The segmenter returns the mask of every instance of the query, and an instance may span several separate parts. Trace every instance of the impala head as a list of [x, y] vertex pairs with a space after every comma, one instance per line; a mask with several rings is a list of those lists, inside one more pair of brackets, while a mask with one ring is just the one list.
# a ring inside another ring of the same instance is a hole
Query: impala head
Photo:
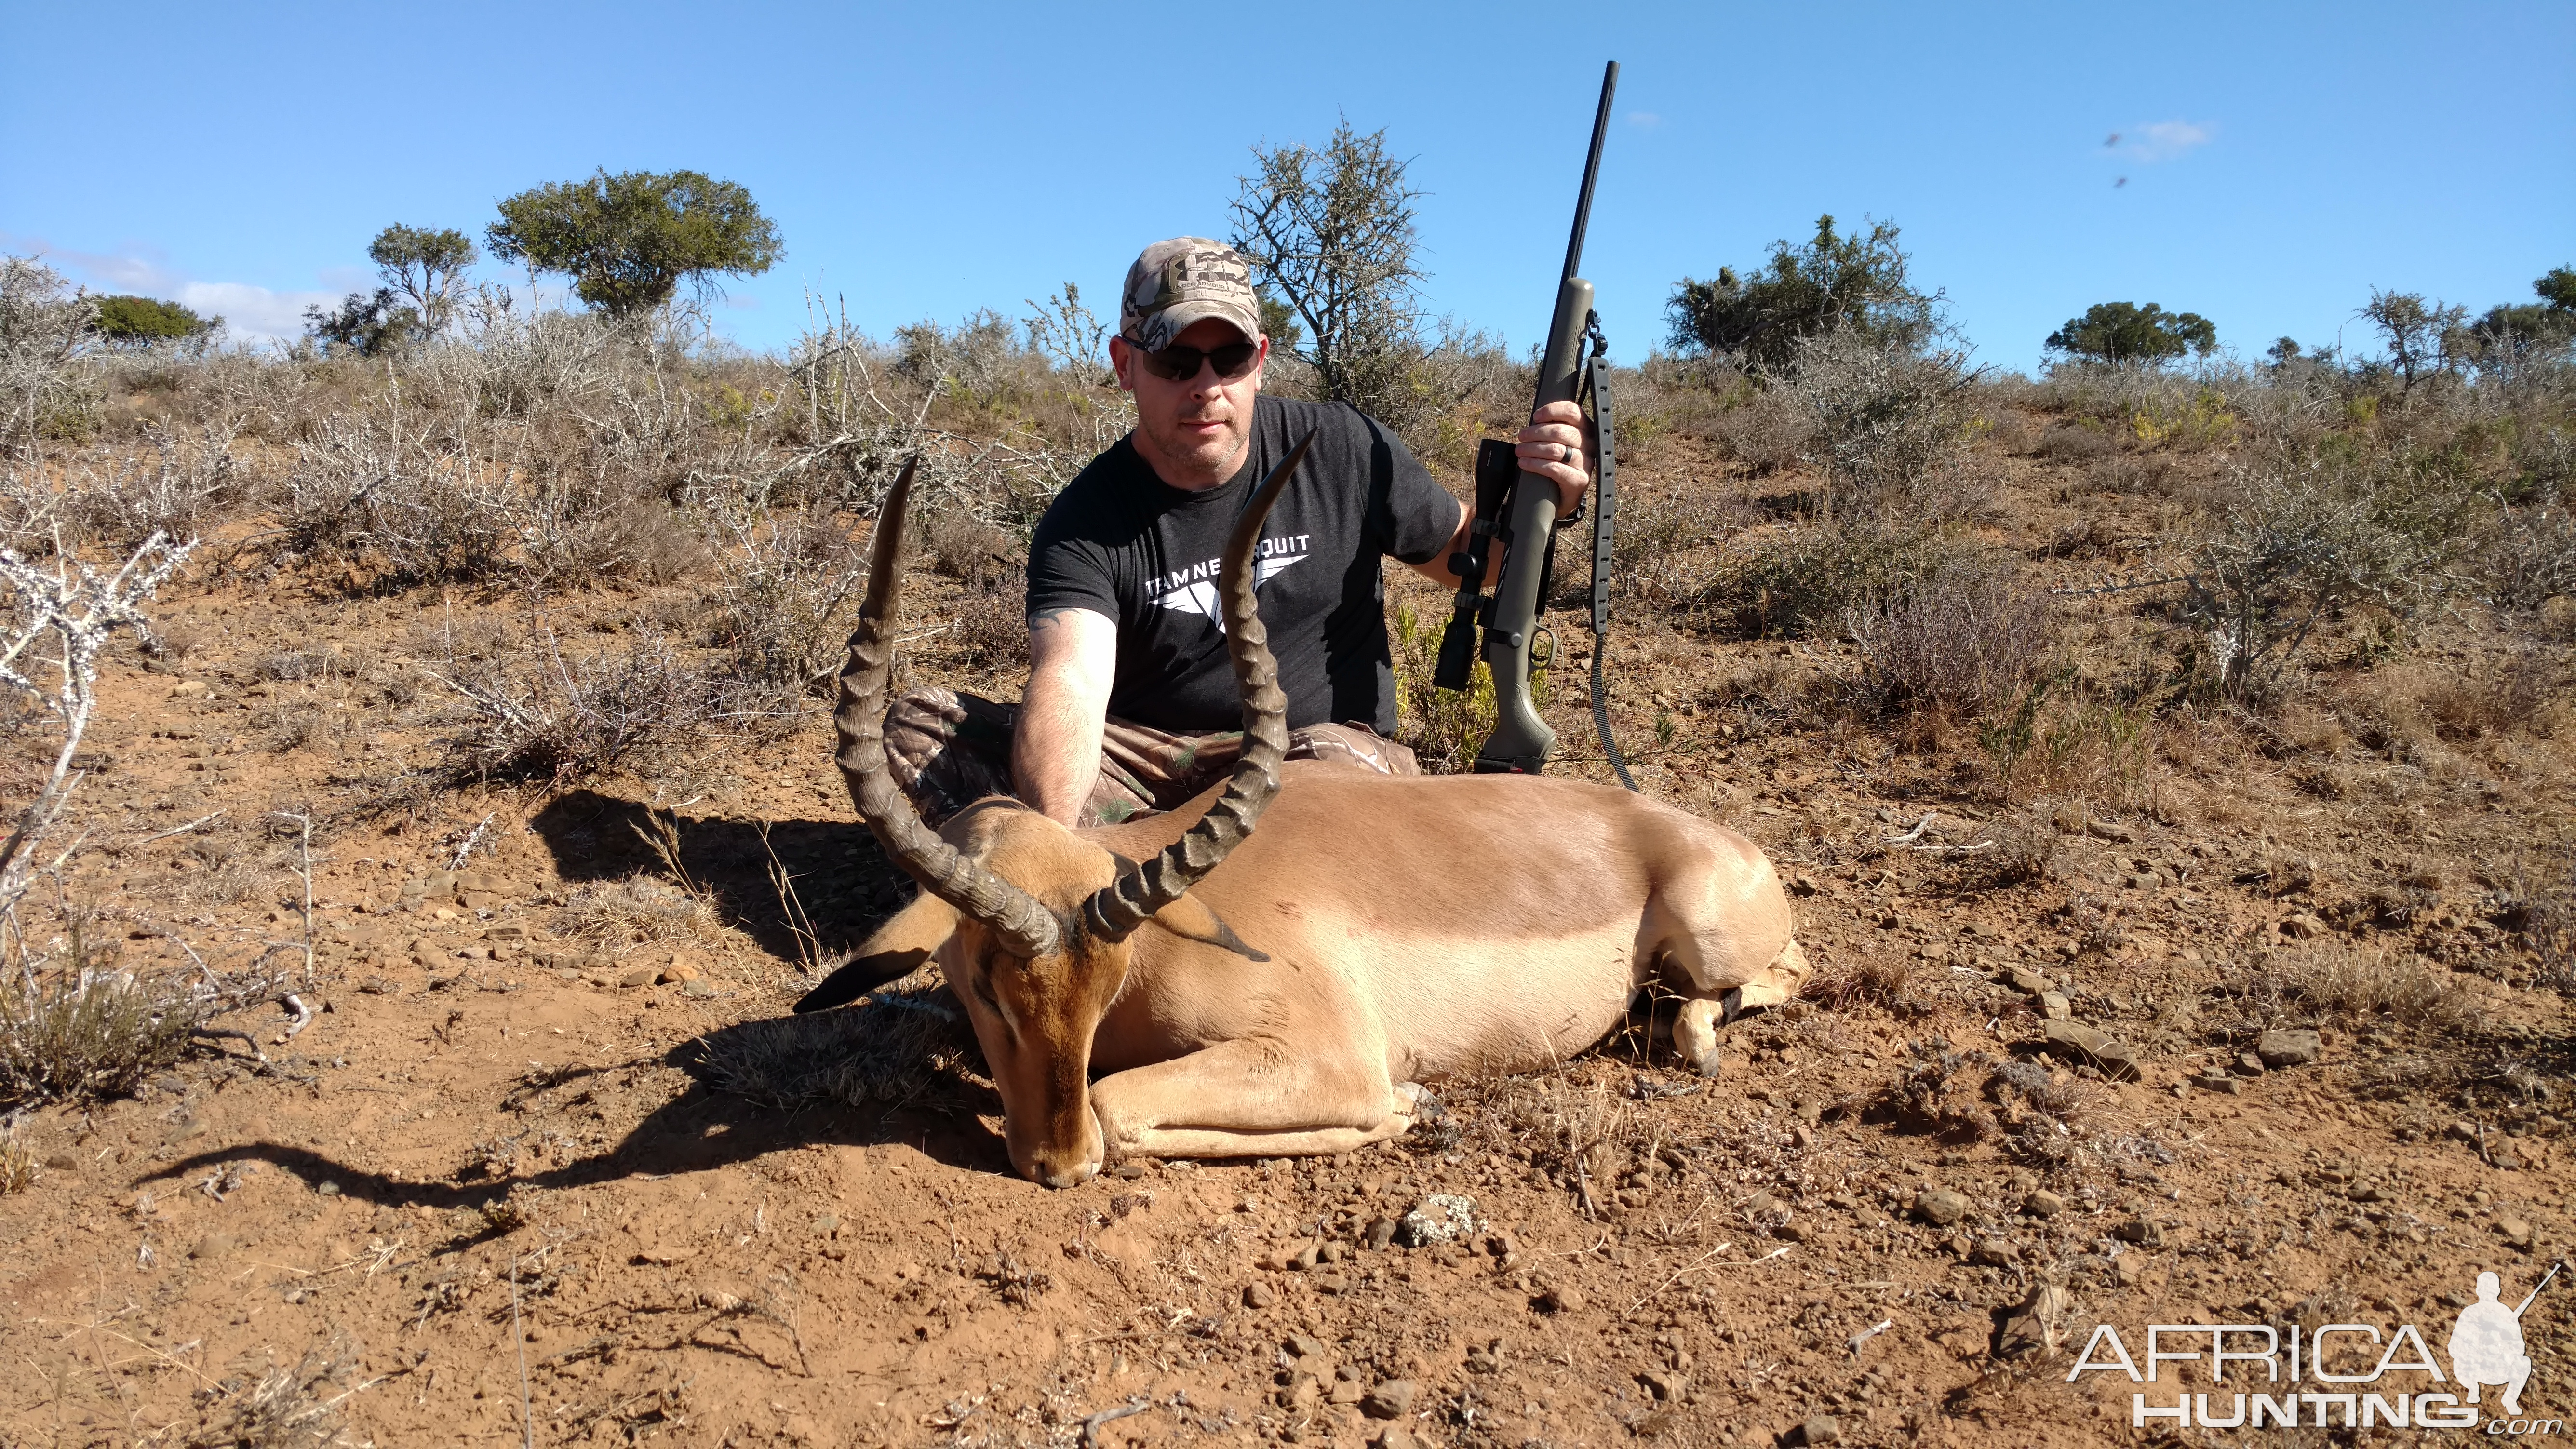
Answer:
[[887, 853], [921, 884], [923, 895], [878, 931], [855, 959], [797, 1004], [800, 1012], [832, 1007], [935, 957], [967, 1010], [1005, 1104], [1009, 1153], [1019, 1172], [1049, 1186], [1073, 1186], [1098, 1172], [1105, 1148], [1088, 1096], [1092, 1035], [1127, 981], [1138, 931], [1149, 927], [1251, 955], [1218, 918], [1188, 893], [1251, 829], [1277, 787], [1277, 770], [1286, 748], [1285, 703], [1255, 604], [1251, 558], [1271, 505], [1306, 451], [1301, 442], [1262, 485], [1229, 541], [1219, 574], [1229, 651], [1243, 697], [1245, 750], [1220, 799], [1176, 843], [1142, 865], [1128, 861], [1005, 799], [980, 802], [933, 833], [888, 775], [883, 730], [911, 467], [908, 463], [883, 507], [874, 537], [868, 590], [840, 683], [837, 757], [860, 813]]

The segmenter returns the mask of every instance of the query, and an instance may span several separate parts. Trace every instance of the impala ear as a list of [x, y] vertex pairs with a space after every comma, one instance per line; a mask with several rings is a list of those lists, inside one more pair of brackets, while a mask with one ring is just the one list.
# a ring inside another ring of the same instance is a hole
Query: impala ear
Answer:
[[1179, 899], [1160, 909], [1150, 918], [1153, 924], [1174, 935], [1227, 950], [1257, 962], [1266, 962], [1271, 958], [1242, 941], [1222, 919], [1190, 893], [1184, 893]]
[[810, 1013], [846, 1004], [876, 988], [919, 969], [950, 938], [959, 918], [955, 908], [925, 890], [908, 906], [887, 921], [846, 961], [793, 1006], [796, 1013]]

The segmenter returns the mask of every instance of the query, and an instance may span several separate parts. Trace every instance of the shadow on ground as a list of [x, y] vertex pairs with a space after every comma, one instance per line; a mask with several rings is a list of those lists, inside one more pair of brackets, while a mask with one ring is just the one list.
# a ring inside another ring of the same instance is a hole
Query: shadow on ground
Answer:
[[[914, 886], [882, 853], [866, 826], [854, 821], [760, 821], [656, 812], [642, 802], [581, 788], [554, 799], [530, 823], [551, 852], [559, 875], [568, 882], [613, 881], [640, 874], [668, 875], [669, 869], [651, 842], [656, 836], [675, 841], [678, 865], [711, 896], [722, 919], [780, 960], [803, 964], [817, 954], [825, 970], [913, 896]], [[808, 928], [814, 940], [810, 948], [800, 932]]]
[[[490, 1164], [448, 1181], [402, 1181], [312, 1150], [277, 1142], [251, 1142], [193, 1155], [136, 1179], [135, 1185], [182, 1178], [236, 1161], [264, 1161], [306, 1182], [373, 1205], [484, 1210], [491, 1225], [462, 1239], [475, 1242], [508, 1231], [512, 1220], [498, 1208], [515, 1190], [563, 1188], [713, 1169], [799, 1146], [910, 1144], [948, 1167], [1017, 1179], [1001, 1139], [978, 1119], [1002, 1115], [1002, 1101], [980, 1073], [982, 1063], [972, 1035], [933, 974], [911, 978], [858, 1006], [822, 1013], [746, 1021], [715, 1029], [677, 1047], [659, 1060], [692, 1076], [690, 1088], [658, 1107], [611, 1149], [535, 1170], [521, 1170], [505, 1148]], [[532, 1073], [513, 1086], [493, 1118], [530, 1122], [548, 1108], [543, 1096], [607, 1072], [649, 1064], [641, 1060]]]

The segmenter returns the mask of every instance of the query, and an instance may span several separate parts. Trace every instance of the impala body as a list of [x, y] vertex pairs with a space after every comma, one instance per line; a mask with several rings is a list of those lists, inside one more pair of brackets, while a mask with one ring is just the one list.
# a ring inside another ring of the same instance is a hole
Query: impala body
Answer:
[[1085, 1181], [1113, 1155], [1234, 1156], [1340, 1152], [1399, 1134], [1411, 1124], [1416, 1082], [1541, 1068], [1591, 1046], [1619, 1024], [1638, 988], [1656, 983], [1685, 998], [1674, 1046], [1712, 1071], [1721, 1012], [1786, 999], [1807, 973], [1774, 867], [1748, 840], [1676, 809], [1604, 786], [1533, 776], [1383, 777], [1325, 763], [1282, 763], [1281, 704], [1250, 585], [1249, 555], [1268, 503], [1300, 459], [1293, 453], [1258, 495], [1224, 560], [1229, 642], [1246, 699], [1247, 749], [1233, 779], [1178, 812], [1115, 826], [1074, 831], [1006, 799], [978, 803], [933, 836], [885, 777], [881, 727], [905, 484], [898, 483], [879, 529], [869, 596], [843, 685], [841, 760], [870, 827], [926, 888], [797, 1009], [832, 1007], [934, 958], [965, 1006], [1006, 1107], [1008, 1150], [1018, 1170], [1053, 1187]]

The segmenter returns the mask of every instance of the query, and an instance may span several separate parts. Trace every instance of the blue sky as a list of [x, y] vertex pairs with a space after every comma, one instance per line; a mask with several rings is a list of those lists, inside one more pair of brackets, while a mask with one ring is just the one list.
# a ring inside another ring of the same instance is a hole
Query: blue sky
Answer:
[[389, 221], [483, 228], [498, 196], [594, 170], [694, 168], [745, 183], [783, 229], [787, 259], [768, 276], [731, 284], [719, 325], [747, 347], [783, 346], [803, 324], [806, 288], [839, 297], [871, 332], [991, 305], [1016, 315], [1069, 277], [1105, 300], [1142, 242], [1178, 232], [1218, 233], [1251, 143], [1322, 139], [1342, 114], [1413, 159], [1431, 307], [1526, 346], [1544, 327], [1603, 58], [1624, 72], [1586, 259], [1617, 355], [1633, 362], [1664, 335], [1663, 304], [1677, 278], [1755, 262], [1772, 237], [1804, 237], [1819, 212], [1900, 222], [1919, 283], [1941, 288], [1982, 361], [2029, 369], [2052, 327], [2096, 300], [2152, 301], [2209, 315], [2225, 343], [2252, 357], [2279, 334], [2332, 342], [2375, 285], [2482, 306], [2527, 298], [2533, 277], [2576, 259], [2576, 13], [2568, 3], [2077, 6], [1294, 5], [1233, 11], [992, 5], [87, 6], [7, 0], [0, 65], [0, 247], [47, 256], [91, 286], [174, 297], [274, 331], [308, 302], [367, 281], [366, 241]]

